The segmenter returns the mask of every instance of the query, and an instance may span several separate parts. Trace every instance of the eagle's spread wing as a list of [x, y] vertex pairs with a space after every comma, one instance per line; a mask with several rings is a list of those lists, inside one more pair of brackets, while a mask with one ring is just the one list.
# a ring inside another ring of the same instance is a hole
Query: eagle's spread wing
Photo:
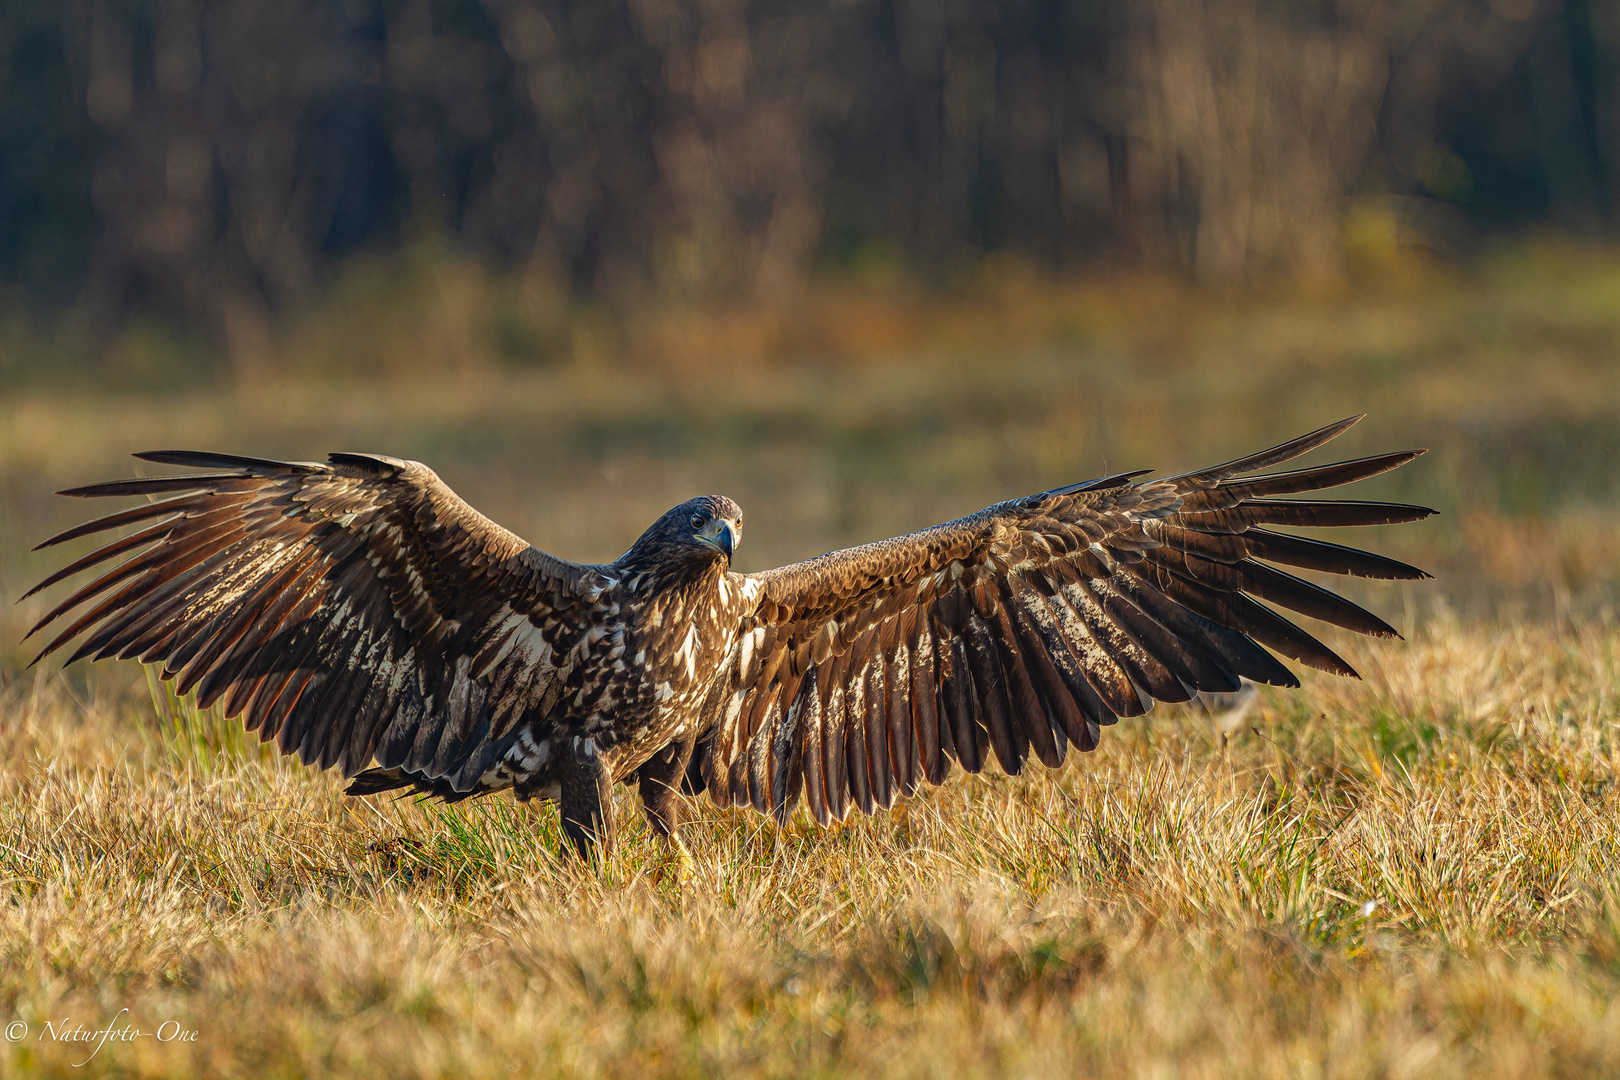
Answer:
[[402, 768], [443, 781], [453, 791], [469, 791], [495, 752], [495, 743], [522, 718], [549, 710], [562, 690], [576, 646], [588, 630], [591, 603], [610, 581], [601, 568], [576, 565], [545, 554], [476, 512], [421, 463], [373, 455], [332, 454], [329, 464], [291, 463], [191, 452], [137, 454], [148, 461], [220, 470], [204, 474], [120, 481], [61, 492], [76, 497], [143, 495], [156, 500], [59, 533], [40, 547], [135, 523], [142, 527], [71, 563], [29, 593], [124, 554], [134, 554], [48, 611], [29, 636], [90, 600], [105, 595], [45, 646], [41, 658], [88, 631], [71, 660], [117, 656], [160, 665], [182, 695], [194, 689], [203, 708], [223, 698], [226, 712], [303, 759], [353, 776], [375, 756], [383, 768]]
[[922, 780], [940, 784], [952, 760], [977, 773], [992, 753], [1008, 773], [1017, 773], [1031, 752], [1049, 767], [1062, 763], [1068, 745], [1093, 750], [1102, 725], [1143, 713], [1154, 701], [1186, 701], [1197, 691], [1234, 691], [1240, 678], [1298, 686], [1295, 676], [1266, 649], [1340, 675], [1356, 675], [1339, 655], [1253, 597], [1362, 633], [1395, 636], [1381, 619], [1338, 596], [1265, 563], [1377, 578], [1420, 578], [1423, 571], [1381, 556], [1265, 528], [1386, 524], [1421, 519], [1435, 511], [1401, 504], [1278, 498], [1346, 484], [1397, 468], [1422, 452], [1409, 451], [1258, 477], [1239, 476], [1292, 459], [1336, 437], [1359, 417], [1211, 469], [1138, 484], [1122, 474], [1006, 502], [950, 523], [752, 576], [758, 603], [704, 705], [701, 781], [715, 800], [785, 816], [802, 789], [818, 822], [887, 806]]

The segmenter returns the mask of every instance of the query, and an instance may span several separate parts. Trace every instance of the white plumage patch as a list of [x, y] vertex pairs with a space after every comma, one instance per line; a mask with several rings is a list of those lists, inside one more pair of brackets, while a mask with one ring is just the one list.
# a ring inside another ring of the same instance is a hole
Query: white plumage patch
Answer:
[[763, 641], [765, 631], [761, 627], [742, 635], [739, 645], [739, 669], [745, 672], [749, 670], [750, 662], [759, 643]]
[[745, 687], [733, 693], [730, 700], [727, 704], [726, 711], [723, 722], [723, 730], [730, 730], [735, 728], [737, 721], [740, 716], [743, 704], [749, 694]]
[[695, 625], [688, 628], [687, 632], [676, 654], [676, 659], [686, 667], [689, 679], [696, 676], [697, 629]]

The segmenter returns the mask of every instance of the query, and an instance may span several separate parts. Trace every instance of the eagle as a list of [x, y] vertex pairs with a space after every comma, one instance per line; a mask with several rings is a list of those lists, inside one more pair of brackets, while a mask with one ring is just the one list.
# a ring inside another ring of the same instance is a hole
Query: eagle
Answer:
[[1019, 774], [1032, 758], [1051, 769], [1098, 745], [1103, 728], [1163, 703], [1238, 691], [1245, 680], [1295, 688], [1299, 679], [1278, 657], [1353, 678], [1351, 665], [1277, 609], [1373, 636], [1398, 637], [1388, 623], [1337, 594], [1276, 567], [1385, 579], [1425, 579], [1425, 571], [1380, 555], [1274, 528], [1364, 526], [1416, 521], [1435, 511], [1401, 503], [1295, 498], [1389, 472], [1424, 452], [1414, 449], [1288, 471], [1261, 472], [1324, 445], [1361, 419], [1354, 417], [1223, 465], [1153, 480], [1143, 471], [1111, 475], [1001, 502], [954, 521], [760, 573], [731, 571], [744, 513], [730, 498], [703, 495], [665, 512], [613, 563], [579, 564], [546, 553], [476, 512], [422, 463], [377, 454], [334, 453], [322, 464], [186, 451], [141, 452], [137, 459], [207, 472], [114, 481], [59, 492], [74, 497], [146, 496], [145, 502], [54, 535], [35, 549], [136, 526], [50, 575], [27, 595], [125, 556], [47, 611], [28, 638], [75, 611], [33, 662], [85, 635], [67, 661], [118, 657], [160, 667], [162, 677], [308, 764], [340, 769], [353, 796], [396, 790], [452, 801], [502, 790], [558, 802], [566, 839], [587, 860], [613, 842], [612, 784], [636, 782], [649, 825], [689, 864], [678, 830], [682, 793], [787, 819], [801, 799], [819, 824], [876, 811], [959, 768]]

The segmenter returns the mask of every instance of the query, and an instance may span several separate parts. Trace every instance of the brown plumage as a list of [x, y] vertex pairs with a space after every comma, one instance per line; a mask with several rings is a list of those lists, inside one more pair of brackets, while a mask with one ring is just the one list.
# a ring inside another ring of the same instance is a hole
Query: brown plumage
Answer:
[[750, 576], [728, 570], [743, 515], [729, 499], [703, 496], [670, 510], [613, 564], [579, 565], [547, 555], [479, 515], [421, 464], [375, 455], [333, 454], [325, 465], [173, 451], [138, 455], [146, 460], [216, 470], [189, 476], [121, 481], [62, 492], [74, 496], [146, 495], [157, 500], [63, 532], [40, 547], [131, 524], [136, 530], [69, 564], [29, 593], [122, 555], [130, 556], [50, 610], [29, 635], [95, 600], [44, 647], [41, 658], [85, 633], [70, 660], [116, 656], [161, 665], [163, 675], [309, 763], [340, 767], [356, 795], [405, 788], [452, 800], [507, 788], [560, 801], [565, 828], [581, 855], [612, 837], [610, 783], [637, 779], [650, 823], [678, 847], [678, 789], [785, 818], [802, 794], [818, 822], [887, 807], [922, 783], [940, 784], [955, 763], [974, 773], [991, 761], [1016, 774], [1030, 758], [1060, 766], [1071, 746], [1093, 750], [1103, 727], [1162, 702], [1238, 689], [1240, 678], [1294, 687], [1298, 680], [1272, 653], [1354, 677], [1346, 661], [1261, 601], [1365, 634], [1395, 636], [1388, 624], [1349, 601], [1267, 564], [1378, 578], [1425, 578], [1422, 570], [1370, 553], [1274, 530], [1268, 526], [1352, 526], [1419, 520], [1434, 511], [1400, 504], [1290, 498], [1385, 473], [1423, 452], [1406, 451], [1288, 472], [1242, 476], [1292, 459], [1342, 434], [1358, 417], [1218, 467], [1147, 482], [1124, 473], [1006, 502], [929, 529]]

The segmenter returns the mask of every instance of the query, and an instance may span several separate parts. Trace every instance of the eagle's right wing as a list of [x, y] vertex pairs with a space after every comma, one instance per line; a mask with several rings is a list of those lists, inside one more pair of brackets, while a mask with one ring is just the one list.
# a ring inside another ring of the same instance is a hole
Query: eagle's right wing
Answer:
[[1136, 484], [1128, 473], [1008, 501], [955, 521], [741, 579], [754, 601], [730, 660], [705, 701], [701, 778], [714, 800], [784, 816], [802, 789], [819, 822], [887, 805], [923, 780], [940, 784], [954, 762], [975, 773], [993, 756], [1011, 774], [1033, 755], [1049, 766], [1061, 763], [1069, 746], [1092, 750], [1104, 725], [1144, 712], [1155, 700], [1185, 701], [1198, 691], [1235, 691], [1241, 678], [1292, 686], [1298, 680], [1271, 652], [1352, 677], [1356, 672], [1329, 648], [1260, 600], [1362, 633], [1392, 637], [1394, 630], [1363, 608], [1267, 563], [1380, 578], [1423, 578], [1418, 569], [1378, 555], [1266, 528], [1384, 524], [1426, 518], [1433, 510], [1400, 504], [1285, 498], [1370, 477], [1403, 465], [1422, 451], [1407, 451], [1270, 475], [1242, 476], [1284, 462], [1325, 443], [1354, 423], [1354, 418], [1215, 468]]
[[70, 563], [31, 590], [31, 594], [87, 568], [127, 554], [129, 558], [73, 593], [39, 620], [30, 636], [77, 607], [107, 594], [47, 643], [36, 662], [84, 632], [87, 636], [70, 658], [132, 658], [160, 666], [182, 695], [196, 689], [200, 707], [223, 699], [225, 712], [306, 761], [354, 775], [371, 761], [439, 780], [448, 791], [469, 792], [494, 756], [497, 742], [522, 719], [543, 715], [556, 703], [594, 617], [593, 602], [613, 580], [605, 568], [578, 565], [548, 555], [477, 513], [423, 464], [378, 455], [332, 454], [328, 464], [281, 462], [225, 455], [170, 451], [136, 455], [149, 461], [219, 470], [203, 474], [118, 481], [61, 492], [76, 497], [147, 496], [157, 500], [67, 530], [39, 545], [45, 547], [129, 524], [140, 528]]

